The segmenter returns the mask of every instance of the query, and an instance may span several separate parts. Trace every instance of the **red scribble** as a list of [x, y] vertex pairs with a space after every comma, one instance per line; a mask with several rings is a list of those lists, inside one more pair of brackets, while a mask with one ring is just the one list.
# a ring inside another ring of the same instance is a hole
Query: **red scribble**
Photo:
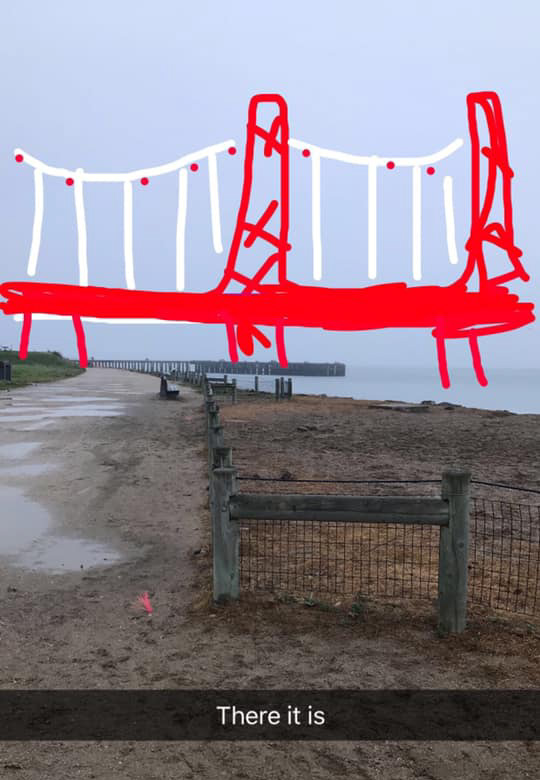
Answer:
[[433, 166], [429, 166], [428, 168], [427, 166], [426, 172], [428, 175], [432, 175], [435, 173], [435, 169]]
[[190, 165], [190, 169], [194, 172], [198, 171], [198, 170], [199, 167], [197, 163], [193, 163]]
[[[482, 386], [487, 384], [481, 361], [478, 337], [517, 329], [534, 321], [534, 304], [521, 301], [502, 284], [515, 279], [530, 280], [520, 261], [522, 253], [514, 244], [511, 195], [512, 172], [508, 160], [505, 131], [500, 102], [495, 92], [478, 92], [467, 96], [471, 151], [472, 210], [466, 269], [457, 281], [447, 286], [428, 285], [409, 287], [404, 283], [379, 284], [357, 289], [297, 285], [287, 279], [289, 212], [289, 134], [286, 102], [279, 94], [256, 95], [249, 104], [243, 186], [234, 234], [222, 280], [215, 289], [205, 293], [159, 292], [25, 282], [6, 282], [0, 285], [0, 294], [7, 300], [0, 305], [5, 314], [23, 314], [20, 357], [26, 357], [33, 313], [71, 316], [76, 332], [81, 366], [87, 362], [81, 317], [110, 318], [154, 318], [169, 321], [224, 324], [232, 362], [238, 361], [238, 347], [244, 354], [253, 355], [255, 338], [266, 348], [272, 344], [259, 327], [273, 326], [278, 360], [286, 368], [285, 326], [312, 327], [335, 331], [357, 331], [392, 327], [431, 328], [435, 343], [442, 387], [450, 387], [446, 353], [446, 339], [467, 338], [477, 380]], [[249, 216], [257, 138], [261, 140], [263, 156], [279, 169], [279, 190], [261, 213]], [[489, 278], [484, 255], [484, 241], [504, 251], [513, 268], [508, 272]], [[489, 221], [499, 180], [502, 194], [503, 222]], [[268, 127], [257, 122], [257, 111], [263, 104], [275, 110]], [[484, 117], [488, 132], [487, 145], [481, 147], [478, 129], [478, 114]], [[239, 262], [247, 259], [259, 263], [254, 272], [239, 271]], [[468, 290], [467, 285], [475, 269], [478, 273], [478, 291]], [[481, 193], [481, 164], [487, 165], [485, 191]], [[274, 232], [268, 226], [273, 217], [280, 223]], [[277, 271], [277, 283], [267, 280], [271, 271]], [[228, 291], [231, 284], [240, 285], [241, 292]], [[396, 164], [388, 160], [388, 169]]]
[[30, 333], [31, 329], [32, 317], [31, 313], [25, 313], [23, 319], [23, 324], [21, 334], [19, 354], [20, 359], [23, 360], [27, 358]]
[[387, 169], [391, 170], [395, 168], [395, 162], [393, 161], [388, 161], [386, 164]]
[[84, 331], [81, 320], [80, 315], [74, 315], [72, 319], [76, 336], [80, 364], [85, 367], [87, 366], [87, 355]]
[[145, 592], [139, 596], [137, 600], [139, 604], [141, 604], [150, 615], [153, 611], [153, 608], [150, 602], [148, 592]]
[[16, 162], [21, 163], [22, 163], [24, 159], [23, 155], [19, 153], [20, 154], [15, 155], [15, 158]]
[[67, 186], [73, 186], [74, 182], [74, 179], [70, 177], [66, 178], [65, 182]]
[[146, 186], [149, 184], [149, 180], [148, 177], [142, 177], [140, 180], [141, 185]]

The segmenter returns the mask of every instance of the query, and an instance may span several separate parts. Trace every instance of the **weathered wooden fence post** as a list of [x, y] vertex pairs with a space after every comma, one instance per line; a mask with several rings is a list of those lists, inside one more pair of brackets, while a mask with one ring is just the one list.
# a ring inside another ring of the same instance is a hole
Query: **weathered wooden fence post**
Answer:
[[237, 599], [239, 595], [239, 526], [237, 521], [232, 521], [230, 515], [230, 498], [235, 492], [235, 481], [236, 473], [234, 468], [225, 467], [213, 470], [212, 532], [213, 554], [213, 597], [216, 602], [222, 602], [232, 599]]
[[285, 397], [285, 381], [284, 377], [280, 377], [280, 397], [283, 398]]
[[292, 379], [290, 376], [287, 381], [287, 396], [289, 400], [292, 398]]
[[217, 412], [216, 403], [215, 401], [210, 398], [205, 401], [206, 406], [207, 418], [207, 426], [209, 429], [210, 423], [210, 415]]
[[275, 400], [279, 402], [280, 396], [280, 385], [279, 378], [275, 378]]
[[259, 376], [256, 374], [254, 378], [254, 389], [257, 394], [259, 391]]
[[213, 468], [228, 468], [232, 467], [232, 448], [229, 446], [218, 446], [214, 448], [213, 455]]
[[234, 405], [237, 401], [237, 380], [232, 378], [231, 383], [232, 387], [231, 390], [232, 398], [232, 402]]
[[208, 459], [209, 469], [212, 469], [214, 454], [213, 454], [216, 447], [223, 447], [224, 443], [223, 428], [219, 422], [211, 422], [208, 433]]
[[468, 561], [469, 515], [469, 492], [471, 475], [469, 471], [444, 470], [442, 481], [442, 498], [449, 503], [449, 526], [441, 526], [439, 554], [439, 618], [438, 627], [441, 634], [464, 632], [466, 626]]
[[220, 424], [219, 415], [219, 408], [215, 401], [214, 406], [208, 410], [208, 425], [210, 429], [212, 425], [216, 425]]

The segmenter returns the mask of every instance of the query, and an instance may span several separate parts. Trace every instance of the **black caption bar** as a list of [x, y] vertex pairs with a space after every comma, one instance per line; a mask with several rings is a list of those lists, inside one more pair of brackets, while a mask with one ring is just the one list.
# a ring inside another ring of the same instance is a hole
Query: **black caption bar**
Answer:
[[153, 690], [0, 690], [0, 740], [132, 740], [137, 741], [240, 740], [378, 740], [535, 741], [539, 740], [540, 690], [516, 690]]

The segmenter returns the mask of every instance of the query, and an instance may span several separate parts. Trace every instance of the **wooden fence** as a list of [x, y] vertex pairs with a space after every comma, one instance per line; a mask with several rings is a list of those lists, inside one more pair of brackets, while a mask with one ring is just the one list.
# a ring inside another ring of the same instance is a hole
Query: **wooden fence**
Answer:
[[277, 401], [284, 399], [291, 399], [293, 394], [292, 378], [277, 377], [270, 379], [266, 377], [262, 378], [257, 375], [253, 375], [253, 387], [239, 387], [237, 378], [230, 379], [226, 373], [221, 377], [209, 377], [191, 371], [185, 377], [185, 381], [204, 387], [205, 397], [215, 399], [219, 397], [229, 396], [233, 404], [237, 402], [239, 392], [272, 394]]
[[470, 473], [466, 471], [446, 470], [442, 476], [440, 498], [408, 496], [366, 496], [360, 497], [336, 495], [256, 494], [238, 492], [231, 448], [226, 447], [217, 404], [205, 382], [205, 398], [208, 434], [209, 498], [212, 521], [213, 572], [213, 594], [216, 601], [238, 599], [240, 591], [240, 525], [243, 520], [280, 522], [359, 523], [430, 525], [440, 528], [438, 586], [438, 624], [440, 633], [463, 632], [466, 624], [469, 522], [469, 497]]

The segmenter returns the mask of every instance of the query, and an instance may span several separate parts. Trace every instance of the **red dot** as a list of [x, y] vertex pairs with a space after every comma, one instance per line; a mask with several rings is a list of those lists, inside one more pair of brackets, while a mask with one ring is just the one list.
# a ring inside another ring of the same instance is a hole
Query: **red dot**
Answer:
[[391, 160], [386, 163], [386, 168], [391, 170], [395, 168], [395, 163]]
[[433, 175], [435, 172], [435, 168], [431, 166], [426, 169], [426, 173], [429, 175]]
[[311, 153], [309, 149], [304, 149], [302, 152], [303, 156], [305, 157], [309, 157]]
[[140, 181], [140, 183], [144, 186], [148, 185], [149, 181], [150, 180], [146, 177], [142, 177]]
[[197, 171], [199, 167], [197, 163], [192, 163], [190, 167], [192, 171], [196, 172]]
[[20, 163], [23, 162], [24, 158], [22, 154], [18, 153], [15, 157], [16, 162]]
[[235, 155], [237, 151], [235, 147], [231, 147], [228, 149], [228, 153], [231, 155]]
[[70, 177], [68, 177], [65, 182], [67, 186], [72, 186], [74, 183], [74, 179]]

